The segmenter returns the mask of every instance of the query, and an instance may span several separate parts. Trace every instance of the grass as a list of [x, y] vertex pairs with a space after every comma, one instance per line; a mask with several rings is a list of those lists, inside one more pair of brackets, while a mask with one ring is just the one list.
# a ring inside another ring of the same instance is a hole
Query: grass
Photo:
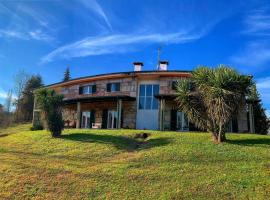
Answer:
[[0, 131], [0, 199], [267, 199], [270, 195], [270, 136], [243, 134], [228, 134], [229, 142], [219, 145], [212, 144], [209, 134], [201, 133], [160, 132], [146, 131], [152, 135], [144, 141], [134, 139], [134, 135], [143, 131], [131, 130], [65, 130], [62, 138], [52, 139], [47, 131], [26, 131], [31, 125], [23, 125]]

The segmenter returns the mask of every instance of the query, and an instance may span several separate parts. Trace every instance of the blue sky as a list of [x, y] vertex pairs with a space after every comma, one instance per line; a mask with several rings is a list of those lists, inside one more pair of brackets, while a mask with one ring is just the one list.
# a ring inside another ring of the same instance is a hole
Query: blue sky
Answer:
[[225, 1], [173, 0], [168, 1], [150, 0], [70, 0], [5, 1], [1, 0], [0, 6], [0, 103], [4, 101], [7, 91], [13, 87], [15, 74], [22, 69], [31, 74], [41, 74], [46, 84], [61, 81], [65, 67], [70, 66], [72, 78], [94, 74], [133, 70], [132, 61], [144, 61], [144, 70], [152, 70], [156, 68], [157, 52], [158, 46], [162, 47], [161, 59], [165, 59], [170, 61], [169, 69], [191, 70], [199, 65], [216, 66], [220, 64], [226, 64], [234, 67], [242, 73], [254, 75], [256, 81], [264, 103], [270, 115], [270, 1], [241, 0]]

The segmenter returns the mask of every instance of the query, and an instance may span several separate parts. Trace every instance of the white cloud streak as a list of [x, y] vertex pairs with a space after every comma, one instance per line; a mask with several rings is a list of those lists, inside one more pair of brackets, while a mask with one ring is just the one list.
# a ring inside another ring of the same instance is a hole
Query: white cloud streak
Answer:
[[91, 11], [95, 13], [104, 20], [104, 21], [110, 30], [112, 30], [112, 26], [108, 18], [101, 5], [95, 0], [79, 0], [80, 3], [84, 6]]
[[232, 56], [230, 59], [230, 61], [236, 64], [243, 65], [244, 65], [247, 67], [259, 67], [270, 62], [270, 46], [267, 41], [255, 41], [253, 42], [249, 42], [243, 50], [236, 55]]
[[183, 32], [177, 32], [179, 33], [159, 34], [140, 34], [126, 35], [122, 34], [97, 37], [88, 37], [76, 42], [58, 48], [42, 58], [41, 60], [41, 64], [47, 63], [60, 58], [64, 59], [68, 59], [74, 57], [82, 57], [96, 55], [122, 53], [133, 51], [136, 49], [136, 45], [141, 44], [146, 44], [144, 45], [155, 43], [184, 43], [192, 41], [201, 38], [204, 33], [191, 35]]
[[261, 9], [254, 10], [250, 13], [246, 17], [244, 21], [245, 27], [245, 31], [244, 29], [243, 33], [253, 35], [261, 36], [265, 35], [266, 36], [270, 36], [270, 16], [269, 12], [267, 8], [259, 8]]
[[270, 91], [270, 76], [268, 77], [262, 78], [257, 81], [257, 88], [260, 89], [269, 89]]

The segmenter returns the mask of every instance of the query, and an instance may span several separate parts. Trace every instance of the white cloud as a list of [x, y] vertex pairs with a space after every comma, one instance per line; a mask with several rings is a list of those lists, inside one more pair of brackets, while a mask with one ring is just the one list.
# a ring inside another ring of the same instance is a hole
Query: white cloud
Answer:
[[18, 31], [12, 30], [0, 30], [0, 37], [12, 38], [21, 39], [28, 39], [25, 34], [22, 33]]
[[78, 1], [88, 9], [92, 11], [102, 18], [106, 24], [110, 29], [111, 31], [112, 29], [112, 27], [110, 22], [106, 14], [100, 4], [95, 0], [80, 0]]
[[268, 10], [269, 9], [265, 7], [263, 8], [262, 8], [254, 10], [248, 14], [244, 20], [245, 28], [245, 29], [243, 32], [243, 33], [248, 34], [261, 36], [264, 35], [269, 35], [270, 37], [270, 15]]
[[42, 58], [40, 64], [52, 61], [58, 58], [62, 58], [66, 59], [74, 57], [82, 57], [94, 55], [122, 53], [136, 50], [136, 45], [140, 44], [163, 43], [183, 43], [192, 41], [198, 39], [203, 36], [204, 33], [196, 34], [193, 35], [182, 32], [177, 33], [161, 34], [143, 34], [123, 35], [125, 34], [103, 36], [97, 37], [88, 37], [76, 42], [58, 48]]
[[230, 61], [236, 64], [243, 65], [244, 65], [247, 67], [259, 67], [265, 64], [270, 62], [270, 46], [268, 42], [266, 41], [252, 41], [254, 42], [249, 42], [243, 50], [236, 55], [232, 56], [230, 59]]
[[257, 88], [260, 89], [269, 89], [270, 91], [270, 77], [266, 77], [264, 78], [258, 79], [257, 84]]
[[43, 32], [39, 29], [37, 30], [29, 31], [29, 33], [28, 33], [31, 38], [37, 40], [44, 41], [48, 41], [48, 42], [53, 40], [55, 39], [51, 36]]

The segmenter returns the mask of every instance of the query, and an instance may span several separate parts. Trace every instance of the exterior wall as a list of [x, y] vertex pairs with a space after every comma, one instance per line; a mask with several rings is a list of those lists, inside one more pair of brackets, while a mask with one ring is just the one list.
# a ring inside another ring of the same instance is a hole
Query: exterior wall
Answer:
[[238, 132], [240, 133], [249, 132], [248, 127], [248, 120], [246, 107], [245, 103], [240, 109], [240, 110], [237, 116], [238, 128]]
[[[105, 102], [101, 102], [85, 103], [81, 103], [81, 112], [95, 110], [95, 123], [102, 123], [102, 117], [103, 111], [104, 109], [111, 110], [116, 110], [117, 106], [116, 102], [111, 101], [107, 101]], [[134, 129], [136, 126], [136, 101], [123, 101], [123, 108], [122, 106], [123, 111], [122, 124], [122, 128], [129, 128]], [[64, 107], [63, 112], [63, 118], [65, 122], [69, 122], [70, 126], [72, 127], [76, 127], [77, 114], [77, 110], [76, 104], [72, 104], [74, 105], [68, 105]]]
[[136, 117], [137, 109], [137, 105], [136, 101], [124, 101], [123, 104], [123, 114], [122, 118], [123, 122], [122, 123], [122, 128], [128, 128], [135, 129], [136, 127]]
[[[125, 95], [129, 96], [136, 97], [136, 88], [137, 90], [136, 83], [136, 78], [132, 78], [131, 77], [127, 78], [119, 79], [114, 79], [104, 80], [94, 81], [82, 84], [78, 84], [70, 86], [64, 87], [62, 88], [60, 93], [62, 93], [65, 97], [65, 99], [70, 99], [84, 97], [106, 96], [112, 96]], [[95, 84], [97, 89], [95, 93], [93, 94], [79, 94], [79, 88], [80, 86], [89, 85], [89, 84], [93, 85]], [[118, 92], [107, 92], [106, 89], [107, 83], [113, 83], [115, 82], [120, 82], [120, 91]]]

